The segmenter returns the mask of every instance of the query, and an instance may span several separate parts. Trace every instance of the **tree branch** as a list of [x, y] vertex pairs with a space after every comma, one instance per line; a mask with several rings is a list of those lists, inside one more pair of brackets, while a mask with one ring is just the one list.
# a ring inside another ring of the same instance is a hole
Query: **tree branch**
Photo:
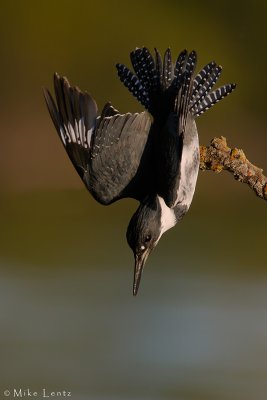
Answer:
[[248, 184], [251, 189], [253, 189], [257, 196], [267, 201], [267, 179], [263, 174], [263, 170], [252, 164], [246, 157], [242, 149], [232, 148], [234, 149], [229, 148], [225, 139], [227, 138], [221, 137], [212, 139], [210, 146], [200, 146], [200, 170], [211, 170], [219, 174], [223, 169], [231, 172], [238, 181]]

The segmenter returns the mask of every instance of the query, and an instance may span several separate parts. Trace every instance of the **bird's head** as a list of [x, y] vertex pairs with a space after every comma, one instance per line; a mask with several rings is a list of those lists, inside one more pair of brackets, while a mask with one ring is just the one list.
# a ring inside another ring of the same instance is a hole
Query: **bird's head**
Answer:
[[135, 259], [135, 266], [134, 277], [133, 292], [134, 296], [137, 294], [143, 269], [148, 257], [157, 244], [163, 232], [166, 230], [162, 223], [163, 220], [162, 215], [162, 203], [163, 199], [160, 199], [157, 195], [152, 197], [148, 197], [139, 207], [131, 219], [127, 231], [127, 240], [129, 245], [133, 251]]

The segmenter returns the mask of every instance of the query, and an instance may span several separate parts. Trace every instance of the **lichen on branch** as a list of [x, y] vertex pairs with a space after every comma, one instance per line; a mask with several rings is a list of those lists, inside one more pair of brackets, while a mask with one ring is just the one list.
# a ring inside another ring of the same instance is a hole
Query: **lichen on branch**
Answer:
[[264, 176], [262, 169], [254, 165], [247, 159], [243, 150], [235, 148], [231, 149], [227, 144], [226, 138], [221, 136], [220, 138], [213, 138], [209, 146], [200, 146], [200, 170], [211, 170], [219, 174], [223, 170], [227, 170], [233, 174], [235, 179], [241, 182], [248, 184], [251, 189], [255, 192], [257, 196], [267, 201], [267, 177]]

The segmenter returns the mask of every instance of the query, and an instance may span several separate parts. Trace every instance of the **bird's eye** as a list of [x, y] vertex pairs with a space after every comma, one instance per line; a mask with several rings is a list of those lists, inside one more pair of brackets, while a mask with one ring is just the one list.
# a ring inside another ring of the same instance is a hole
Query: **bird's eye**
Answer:
[[151, 239], [151, 235], [147, 235], [145, 238], [145, 242], [149, 242]]

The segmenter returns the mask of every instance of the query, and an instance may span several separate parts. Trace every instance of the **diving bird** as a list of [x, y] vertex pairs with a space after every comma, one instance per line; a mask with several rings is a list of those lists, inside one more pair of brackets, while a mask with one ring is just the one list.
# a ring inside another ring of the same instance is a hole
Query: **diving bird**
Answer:
[[199, 146], [198, 135], [195, 119], [224, 97], [233, 91], [235, 84], [228, 84], [211, 91], [221, 73], [222, 67], [213, 62], [208, 63], [195, 77], [196, 52], [182, 51], [173, 65], [170, 48], [166, 50], [163, 59], [155, 48], [155, 59], [146, 47], [131, 51], [131, 60], [134, 72], [121, 64], [117, 64], [118, 75], [123, 83], [145, 108], [144, 112], [120, 114], [110, 103], [106, 104], [99, 116], [96, 103], [90, 94], [70, 85], [67, 79], [55, 73], [54, 78], [55, 101], [48, 90], [44, 88], [44, 95], [51, 118], [68, 155], [83, 182], [94, 198], [103, 205], [107, 205], [123, 198], [129, 197], [138, 200], [140, 204], [130, 221], [127, 230], [127, 241], [134, 254], [135, 260], [133, 294], [137, 294], [144, 266], [149, 255], [158, 243], [163, 233], [175, 226], [187, 212], [191, 204], [195, 189], [199, 167]]

